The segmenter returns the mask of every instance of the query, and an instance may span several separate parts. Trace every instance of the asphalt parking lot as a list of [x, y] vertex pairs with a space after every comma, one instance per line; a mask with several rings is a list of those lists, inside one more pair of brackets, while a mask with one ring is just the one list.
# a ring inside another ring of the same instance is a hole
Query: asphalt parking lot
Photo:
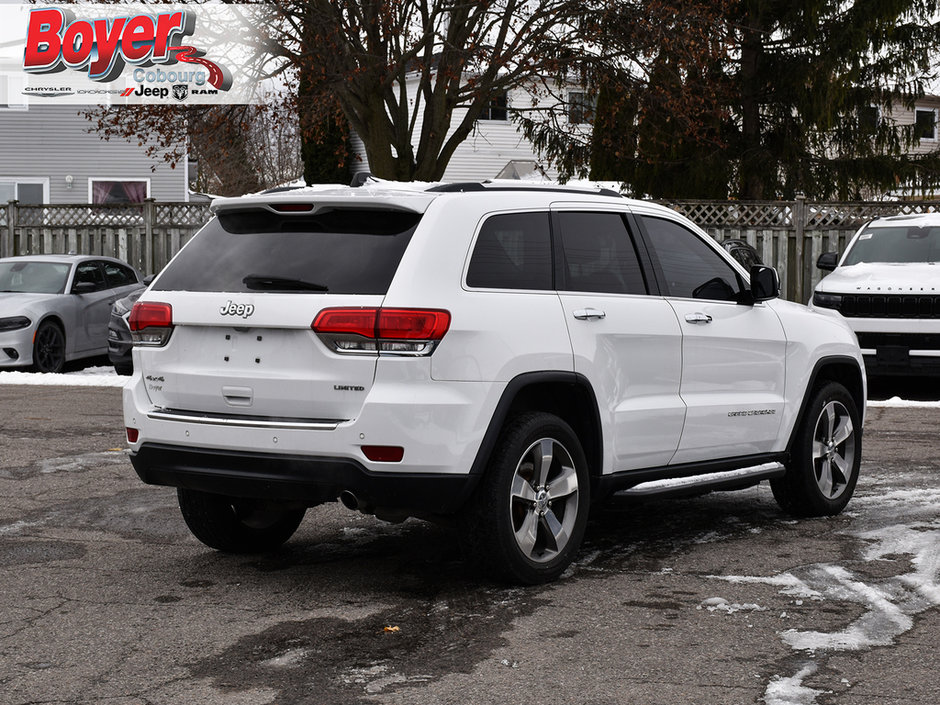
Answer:
[[390, 525], [333, 505], [314, 508], [284, 550], [267, 557], [225, 556], [207, 549], [190, 536], [178, 514], [173, 490], [141, 485], [125, 456], [118, 388], [0, 385], [0, 703], [27, 703], [446, 704], [641, 704], [894, 705], [935, 702], [940, 618], [940, 462], [937, 456], [938, 404], [870, 406], [859, 490], [845, 513], [832, 519], [794, 520], [778, 511], [767, 486], [682, 500], [614, 501], [595, 512], [579, 560], [557, 584], [533, 589], [508, 588], [479, 579], [464, 566], [453, 534], [420, 521]]

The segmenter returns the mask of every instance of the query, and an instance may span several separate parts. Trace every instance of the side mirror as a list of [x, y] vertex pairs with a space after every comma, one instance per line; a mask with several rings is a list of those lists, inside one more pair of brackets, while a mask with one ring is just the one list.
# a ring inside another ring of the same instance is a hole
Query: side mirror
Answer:
[[73, 285], [72, 289], [72, 293], [80, 295], [89, 293], [93, 292], [97, 290], [97, 286], [92, 282], [78, 282]]
[[762, 265], [753, 265], [750, 270], [750, 290], [754, 303], [773, 299], [778, 297], [780, 287], [778, 274], [773, 267]]
[[839, 257], [838, 253], [828, 252], [820, 255], [817, 260], [816, 267], [821, 270], [828, 271], [833, 271], [838, 265]]

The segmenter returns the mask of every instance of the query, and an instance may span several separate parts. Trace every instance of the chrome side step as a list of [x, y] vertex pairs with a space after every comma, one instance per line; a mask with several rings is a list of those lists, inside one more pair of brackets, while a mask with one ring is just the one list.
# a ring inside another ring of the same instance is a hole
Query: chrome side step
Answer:
[[768, 463], [753, 467], [694, 476], [645, 482], [628, 489], [617, 492], [614, 496], [621, 497], [677, 496], [699, 494], [713, 491], [742, 489], [765, 480], [783, 476], [787, 470], [781, 463]]

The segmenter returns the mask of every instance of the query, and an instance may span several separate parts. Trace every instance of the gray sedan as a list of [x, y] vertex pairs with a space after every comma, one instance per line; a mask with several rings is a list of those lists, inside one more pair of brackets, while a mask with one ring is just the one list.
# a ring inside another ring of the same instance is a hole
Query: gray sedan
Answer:
[[108, 354], [108, 322], [113, 302], [144, 286], [138, 272], [126, 263], [110, 257], [74, 255], [39, 255], [0, 258], [0, 369], [30, 366], [39, 372], [59, 372], [67, 361]]

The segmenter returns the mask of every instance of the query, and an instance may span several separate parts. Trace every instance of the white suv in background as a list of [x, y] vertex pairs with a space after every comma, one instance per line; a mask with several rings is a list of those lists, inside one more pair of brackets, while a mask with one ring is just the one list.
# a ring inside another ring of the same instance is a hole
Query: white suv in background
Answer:
[[383, 518], [456, 519], [469, 553], [498, 575], [524, 584], [553, 580], [571, 563], [582, 540], [591, 502], [654, 480], [698, 476], [704, 489], [730, 489], [769, 479], [779, 505], [795, 515], [830, 515], [841, 511], [853, 493], [858, 474], [866, 390], [863, 362], [853, 333], [841, 322], [779, 299], [776, 272], [767, 266], [745, 270], [695, 225], [669, 209], [598, 190], [486, 184], [414, 185], [375, 183], [357, 188], [308, 189], [213, 202], [215, 217], [167, 266], [131, 311], [135, 372], [124, 392], [124, 412], [133, 466], [146, 483], [177, 486], [182, 515], [196, 538], [221, 551], [245, 552], [275, 549], [293, 534], [308, 507], [333, 500]]
[[841, 318], [855, 331], [870, 375], [939, 375], [940, 371], [940, 213], [884, 217], [871, 221], [854, 235], [841, 259], [834, 253], [825, 253], [818, 258], [817, 267], [831, 273], [823, 278], [814, 291], [811, 307]]

